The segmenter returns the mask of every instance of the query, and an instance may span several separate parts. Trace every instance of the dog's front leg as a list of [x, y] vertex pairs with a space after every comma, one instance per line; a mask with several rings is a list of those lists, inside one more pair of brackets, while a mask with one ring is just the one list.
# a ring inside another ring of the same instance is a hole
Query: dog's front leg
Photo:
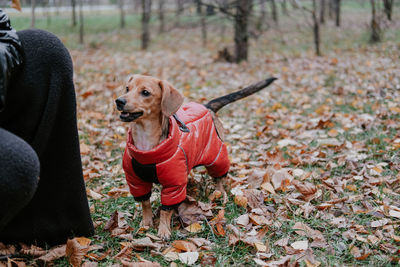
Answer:
[[160, 222], [158, 230], [158, 236], [162, 238], [163, 239], [169, 239], [171, 236], [171, 218], [174, 211], [175, 210], [161, 210], [160, 213]]
[[152, 210], [150, 201], [149, 199], [141, 202], [142, 208], [142, 221], [141, 226], [144, 227], [152, 227], [153, 225], [152, 215]]

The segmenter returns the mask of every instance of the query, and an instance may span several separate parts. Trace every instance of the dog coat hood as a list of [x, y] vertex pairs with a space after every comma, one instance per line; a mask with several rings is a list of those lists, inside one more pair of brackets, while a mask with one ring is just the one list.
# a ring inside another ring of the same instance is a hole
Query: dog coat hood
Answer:
[[182, 106], [177, 112], [177, 116], [186, 126], [188, 131], [178, 123], [176, 119], [172, 117], [169, 120], [169, 133], [168, 138], [152, 149], [148, 151], [142, 151], [137, 149], [132, 142], [131, 132], [128, 130], [127, 145], [124, 153], [123, 162], [123, 167], [128, 185], [131, 193], [137, 201], [147, 200], [151, 195], [152, 183], [158, 183], [162, 184], [161, 199], [162, 206], [171, 206], [179, 204], [186, 198], [186, 189], [189, 171], [193, 168], [200, 165], [205, 166], [210, 176], [216, 178], [221, 177], [227, 174], [230, 165], [226, 146], [218, 136], [213, 122], [211, 113], [203, 105], [192, 102]]

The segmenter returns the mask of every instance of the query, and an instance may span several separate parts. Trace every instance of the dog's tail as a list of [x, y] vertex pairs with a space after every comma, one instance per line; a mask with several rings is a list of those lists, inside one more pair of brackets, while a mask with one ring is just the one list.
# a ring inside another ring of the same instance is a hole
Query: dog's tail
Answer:
[[250, 85], [238, 91], [229, 94], [224, 96], [219, 97], [210, 101], [206, 104], [205, 103], [205, 107], [211, 110], [216, 113], [217, 111], [226, 105], [246, 97], [259, 91], [268, 86], [278, 78], [272, 77]]

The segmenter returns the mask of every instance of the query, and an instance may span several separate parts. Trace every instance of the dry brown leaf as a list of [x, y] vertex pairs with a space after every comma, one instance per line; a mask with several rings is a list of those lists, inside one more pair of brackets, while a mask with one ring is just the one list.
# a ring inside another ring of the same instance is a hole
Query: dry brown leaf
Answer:
[[195, 199], [188, 197], [187, 198], [183, 203], [179, 205], [178, 210], [178, 214], [180, 218], [185, 225], [189, 225], [193, 223], [200, 222], [204, 220], [213, 216], [211, 209], [211, 206], [206, 205], [202, 205], [201, 202], [197, 202]]
[[266, 175], [267, 171], [265, 170], [256, 169], [252, 171], [247, 178], [248, 186], [249, 189], [257, 189], [260, 187], [264, 180], [264, 176]]
[[220, 236], [225, 236], [225, 231], [224, 229], [220, 223], [218, 223], [214, 226], [216, 226], [216, 234]]
[[4, 245], [4, 244], [0, 242], [0, 255], [10, 255], [15, 254], [16, 250], [15, 246], [11, 245]]
[[194, 223], [184, 228], [191, 233], [197, 233], [201, 231], [202, 231], [202, 226], [201, 224], [196, 222], [197, 223]]
[[260, 242], [255, 242], [254, 245], [258, 253], [259, 252], [267, 252], [267, 246], [264, 244]]
[[22, 12], [20, 1], [21, 0], [12, 0], [11, 5], [11, 7], [16, 9], [21, 12]]
[[247, 198], [248, 202], [248, 206], [252, 209], [262, 209], [260, 210], [266, 209], [266, 207], [264, 203], [264, 195], [261, 190], [255, 189], [247, 189], [242, 192], [244, 192], [244, 196]]
[[139, 250], [143, 250], [145, 248], [158, 248], [159, 246], [158, 244], [153, 242], [149, 237], [145, 237], [145, 238], [138, 239], [134, 239], [129, 245], [135, 249]]
[[207, 198], [212, 202], [215, 201], [217, 199], [221, 198], [222, 194], [222, 192], [218, 190], [214, 190], [216, 191], [213, 191], [211, 195]]
[[130, 193], [128, 187], [118, 188], [113, 187], [110, 191], [108, 191], [107, 195], [112, 197], [114, 198], [125, 197], [130, 195]]
[[127, 267], [161, 267], [161, 265], [159, 263], [155, 262], [130, 262], [125, 260], [121, 260], [122, 266]]
[[237, 205], [242, 207], [245, 208], [247, 207], [247, 203], [248, 201], [246, 197], [244, 196], [242, 196], [236, 195], [234, 199], [234, 203], [237, 204]]
[[285, 191], [287, 186], [293, 179], [293, 178], [288, 172], [286, 169], [282, 169], [275, 171], [275, 172], [272, 176], [271, 180], [273, 187], [274, 185], [275, 190], [280, 190]]
[[91, 150], [89, 146], [88, 145], [84, 143], [80, 143], [80, 153], [83, 155], [87, 155], [89, 154]]
[[188, 241], [182, 240], [175, 240], [172, 244], [173, 247], [182, 251], [189, 252], [197, 251], [197, 246], [192, 243]]
[[308, 249], [308, 241], [306, 240], [301, 240], [303, 241], [298, 241], [294, 242], [291, 244], [289, 245], [293, 248], [297, 250], [304, 250]]
[[236, 219], [236, 224], [243, 226], [247, 226], [248, 225], [250, 221], [249, 218], [249, 214], [245, 213], [247, 214], [244, 214], [240, 216]]
[[35, 256], [35, 257], [40, 256], [42, 256], [46, 254], [46, 251], [43, 249], [34, 245], [28, 246], [24, 244], [22, 244], [20, 252], [21, 254]]
[[54, 247], [51, 249], [44, 255], [38, 258], [38, 259], [46, 262], [50, 262], [60, 258], [66, 256], [66, 245], [62, 245], [60, 246]]
[[179, 253], [178, 256], [180, 261], [185, 264], [190, 265], [194, 264], [198, 259], [199, 257], [199, 253], [197, 252], [186, 252], [184, 253]]
[[77, 238], [67, 240], [66, 249], [66, 255], [70, 264], [74, 267], [76, 267], [80, 266], [84, 256], [85, 256], [89, 249], [89, 246], [91, 242], [91, 240], [87, 238], [81, 237]]
[[84, 262], [81, 266], [82, 267], [96, 267], [98, 266], [98, 262], [95, 262], [88, 261]]
[[303, 196], [303, 198], [305, 201], [309, 201], [314, 198], [314, 196], [317, 191], [317, 189], [315, 185], [311, 183], [308, 182], [302, 183], [297, 180], [292, 180], [292, 183], [296, 188]]

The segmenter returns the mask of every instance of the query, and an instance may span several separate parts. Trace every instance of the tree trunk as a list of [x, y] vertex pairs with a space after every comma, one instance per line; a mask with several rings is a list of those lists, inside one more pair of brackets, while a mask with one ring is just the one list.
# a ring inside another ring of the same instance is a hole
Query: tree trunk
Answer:
[[72, 14], [72, 25], [74, 28], [77, 24], [76, 13], [76, 0], [71, 0]]
[[35, 9], [36, 5], [35, 0], [31, 0], [31, 28], [34, 28], [35, 26]]
[[341, 0], [335, 0], [335, 10], [336, 22], [336, 26], [339, 27], [340, 27], [341, 15]]
[[203, 47], [206, 47], [207, 43], [207, 27], [206, 18], [206, 14], [205, 10], [200, 10], [202, 11], [200, 15], [201, 17], [201, 27], [202, 37], [202, 41]]
[[180, 27], [180, 19], [181, 15], [183, 12], [183, 0], [176, 0], [176, 8], [175, 27]]
[[326, 4], [326, 0], [321, 0], [320, 11], [320, 23], [323, 24], [325, 23], [325, 14]]
[[335, 2], [337, 0], [327, 0], [328, 2], [328, 13], [329, 19], [333, 19], [334, 10]]
[[271, 9], [273, 21], [277, 24], [278, 24], [278, 19], [277, 8], [275, 0], [270, 0], [271, 4]]
[[50, 7], [51, 9], [50, 4], [50, 0], [46, 0], [48, 1], [44, 1], [43, 4], [43, 8], [47, 9], [46, 10], [47, 24], [47, 26], [50, 26], [51, 22], [51, 14]]
[[256, 26], [258, 31], [262, 31], [264, 29], [264, 25], [266, 20], [266, 10], [265, 1], [267, 0], [259, 0], [260, 8], [261, 12], [260, 16], [257, 21]]
[[321, 56], [320, 47], [320, 36], [319, 21], [317, 15], [317, 7], [316, 0], [313, 0], [313, 8], [312, 12], [313, 22], [313, 29], [314, 37], [315, 51], [317, 56]]
[[237, 2], [236, 13], [234, 19], [234, 23], [235, 23], [234, 27], [235, 53], [235, 61], [238, 63], [244, 60], [248, 60], [248, 22], [250, 14], [252, 4], [252, 0], [238, 0]]
[[142, 49], [145, 50], [148, 48], [150, 40], [149, 24], [151, 15], [151, 0], [142, 0]]
[[386, 15], [388, 20], [390, 21], [392, 20], [392, 16], [393, 4], [394, 0], [383, 0], [384, 7], [384, 11]]
[[118, 0], [119, 7], [120, 11], [120, 28], [124, 29], [126, 24], [125, 21], [125, 17], [124, 4], [124, 0]]
[[84, 24], [83, 7], [83, 0], [78, 0], [79, 2], [79, 26], [80, 24], [79, 31], [79, 43], [82, 44], [84, 43]]
[[370, 0], [371, 4], [372, 17], [371, 20], [371, 31], [370, 42], [373, 43], [380, 42], [381, 40], [381, 33], [378, 20], [377, 21], [376, 12], [375, 0]]
[[158, 12], [159, 18], [159, 33], [163, 33], [165, 32], [165, 28], [164, 11], [164, 6], [165, 0], [159, 0], [159, 8]]
[[288, 15], [289, 13], [287, 8], [287, 4], [286, 0], [282, 0], [281, 2], [282, 12], [284, 15]]

